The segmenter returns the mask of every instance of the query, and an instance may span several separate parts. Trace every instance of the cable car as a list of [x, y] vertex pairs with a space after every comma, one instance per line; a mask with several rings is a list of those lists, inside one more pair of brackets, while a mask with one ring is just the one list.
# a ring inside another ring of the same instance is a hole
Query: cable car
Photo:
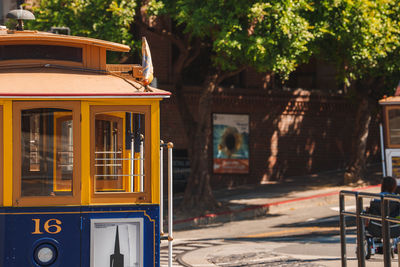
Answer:
[[382, 106], [383, 114], [383, 125], [384, 126], [380, 125], [380, 131], [382, 154], [382, 164], [383, 176], [392, 176], [396, 178], [400, 178], [400, 96], [392, 96], [390, 97], [385, 97], [378, 102]]
[[169, 92], [153, 88], [140, 82], [144, 68], [139, 65], [110, 65], [106, 63], [106, 51], [128, 52], [130, 48], [125, 45], [89, 38], [30, 31], [0, 29], [0, 178], [0, 266], [11, 267], [33, 266], [76, 267], [144, 267], [160, 265], [160, 186], [160, 101], [170, 96]]

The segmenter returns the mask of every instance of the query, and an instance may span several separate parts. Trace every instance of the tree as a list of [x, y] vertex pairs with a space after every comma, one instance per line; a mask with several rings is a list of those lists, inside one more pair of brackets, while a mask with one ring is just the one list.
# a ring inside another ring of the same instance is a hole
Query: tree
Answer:
[[379, 97], [388, 85], [387, 81], [394, 72], [399, 70], [400, 28], [399, 7], [399, 1], [377, 0], [325, 0], [316, 2], [315, 11], [309, 16], [315, 26], [316, 44], [315, 48], [321, 56], [336, 63], [338, 71], [338, 78], [344, 85], [343, 89], [357, 103], [357, 107], [350, 159], [346, 168], [344, 178], [345, 183], [354, 182], [363, 178], [366, 160], [365, 155], [367, 139], [369, 131], [369, 124], [371, 120], [371, 112]]
[[[229, 0], [224, 1], [216, 0], [201, 1], [191, 0], [145, 0], [141, 1], [107, 0], [42, 0], [35, 13], [38, 19], [34, 23], [35, 27], [46, 30], [53, 26], [69, 26], [74, 34], [104, 39], [132, 45], [132, 35], [129, 28], [135, 16], [135, 23], [167, 38], [175, 45], [179, 52], [173, 67], [173, 80], [175, 93], [188, 137], [190, 141], [189, 152], [192, 170], [185, 193], [183, 210], [190, 210], [194, 208], [204, 210], [215, 208], [217, 204], [213, 198], [210, 183], [210, 174], [211, 166], [209, 166], [211, 127], [211, 105], [216, 89], [223, 80], [251, 66], [259, 71], [275, 73], [285, 80], [294, 69], [311, 55], [307, 45], [313, 38], [309, 25], [303, 15], [313, 8], [304, 0], [293, 1], [277, 0], [266, 2], [262, 0], [241, 1]], [[183, 86], [183, 74], [199, 55], [206, 48], [210, 63], [206, 68], [198, 109], [192, 114], [185, 100]], [[170, 19], [174, 23], [171, 31], [162, 23]]]
[[36, 20], [27, 22], [30, 28], [39, 30], [48, 31], [53, 27], [69, 27], [73, 35], [83, 36], [102, 39], [133, 46], [133, 37], [130, 31], [130, 27], [133, 22], [135, 14], [136, 1], [122, 0], [41, 0], [38, 4], [33, 6], [32, 10], [36, 16]]
[[[147, 24], [141, 24], [145, 27], [168, 38], [175, 44], [179, 51], [179, 55], [173, 68], [175, 93], [190, 144], [189, 151], [191, 166], [191, 174], [185, 191], [182, 209], [188, 211], [195, 209], [204, 211], [218, 206], [213, 197], [210, 184], [210, 166], [211, 108], [213, 95], [217, 93], [216, 89], [223, 80], [237, 73], [250, 66], [264, 72], [268, 71], [276, 73], [286, 79], [293, 70], [310, 55], [307, 45], [313, 37], [309, 29], [309, 23], [301, 16], [305, 11], [313, 8], [304, 1], [283, 1], [279, 0], [266, 2], [259, 0], [255, 1], [215, 0], [204, 1], [188, 0], [152, 0], [146, 3], [146, 8], [142, 9], [142, 18], [135, 20], [140, 23], [149, 20], [152, 15], [161, 18], [165, 16], [171, 19], [176, 26], [173, 32], [164, 27], [151, 27]], [[192, 114], [185, 100], [182, 79], [183, 70], [189, 66], [200, 52], [202, 44], [209, 49], [210, 64], [204, 77], [197, 110]]]

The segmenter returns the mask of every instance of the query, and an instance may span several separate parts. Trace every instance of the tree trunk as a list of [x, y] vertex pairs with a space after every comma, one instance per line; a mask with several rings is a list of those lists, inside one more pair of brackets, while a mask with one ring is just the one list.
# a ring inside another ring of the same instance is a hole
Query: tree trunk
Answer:
[[189, 137], [189, 149], [191, 169], [191, 173], [185, 191], [183, 201], [180, 208], [187, 213], [195, 209], [204, 212], [217, 208], [218, 204], [213, 195], [210, 183], [210, 172], [211, 168], [209, 159], [210, 155], [211, 133], [211, 111], [213, 94], [219, 82], [219, 74], [213, 74], [207, 76], [200, 97], [198, 106], [196, 127]]
[[366, 157], [365, 155], [367, 147], [367, 141], [369, 133], [369, 127], [371, 119], [371, 109], [369, 101], [368, 92], [368, 88], [355, 88], [358, 95], [357, 99], [358, 105], [354, 127], [353, 132], [351, 150], [350, 154], [350, 158], [345, 170], [344, 177], [344, 184], [354, 183], [360, 180], [364, 179], [366, 162]]
[[[211, 135], [211, 117], [212, 97], [215, 90], [222, 78], [218, 71], [207, 76], [204, 83], [199, 101], [198, 109], [196, 114], [197, 120], [194, 117], [185, 97], [182, 75], [183, 69], [192, 63], [195, 58], [199, 55], [201, 48], [201, 43], [199, 40], [191, 39], [189, 35], [178, 37], [166, 29], [161, 31], [153, 28], [143, 22], [141, 16], [141, 12], [137, 12], [139, 19], [137, 21], [138, 25], [158, 35], [169, 39], [172, 43], [176, 45], [179, 51], [178, 57], [175, 60], [173, 67], [173, 97], [175, 97], [182, 122], [184, 126], [186, 135], [189, 141], [189, 158], [191, 166], [191, 173], [185, 190], [183, 202], [180, 207], [182, 211], [189, 212], [195, 208], [204, 212], [208, 210], [213, 210], [219, 206], [212, 193], [210, 182], [210, 177], [209, 154], [209, 147]], [[230, 76], [235, 74], [235, 71], [224, 76]], [[244, 70], [241, 67], [238, 71]]]

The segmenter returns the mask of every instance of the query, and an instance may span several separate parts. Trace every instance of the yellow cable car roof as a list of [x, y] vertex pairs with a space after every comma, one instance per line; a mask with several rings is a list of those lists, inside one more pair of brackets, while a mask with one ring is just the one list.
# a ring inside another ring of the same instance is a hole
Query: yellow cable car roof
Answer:
[[384, 97], [383, 99], [379, 100], [379, 104], [384, 105], [400, 104], [400, 96], [392, 96], [388, 97]]
[[87, 70], [69, 67], [57, 66], [46, 64], [47, 65], [37, 66], [13, 68], [8, 67], [4, 68], [0, 68], [0, 97], [83, 97], [157, 97], [166, 98], [170, 96], [170, 92], [142, 85], [133, 78], [127, 78], [127, 75], [122, 75], [104, 71], [105, 72]]
[[55, 42], [69, 44], [77, 44], [90, 45], [95, 46], [102, 47], [108, 50], [120, 52], [130, 52], [130, 47], [126, 45], [92, 38], [76, 36], [55, 34], [51, 33], [34, 31], [0, 31], [0, 45], [3, 43], [17, 43], [38, 42], [42, 43], [51, 42]]

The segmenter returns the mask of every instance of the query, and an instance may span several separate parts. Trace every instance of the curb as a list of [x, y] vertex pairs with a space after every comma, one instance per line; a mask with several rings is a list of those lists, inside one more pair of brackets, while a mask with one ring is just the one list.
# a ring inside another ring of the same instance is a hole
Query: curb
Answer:
[[[300, 203], [304, 206], [307, 204], [315, 204], [315, 199], [320, 199], [323, 201], [328, 201], [334, 197], [334, 196], [338, 196], [340, 191], [336, 191], [332, 192], [313, 195], [309, 196], [283, 200], [259, 205], [253, 205], [250, 207], [241, 208], [234, 210], [227, 211], [216, 213], [212, 213], [201, 216], [178, 220], [174, 221], [174, 228], [177, 230], [189, 229], [187, 228], [202, 226], [213, 223], [217, 223], [248, 219], [263, 216], [271, 212], [276, 212], [283, 209], [292, 208]], [[380, 184], [376, 185], [373, 185], [350, 189], [349, 191], [360, 191], [375, 188], [380, 186]]]

